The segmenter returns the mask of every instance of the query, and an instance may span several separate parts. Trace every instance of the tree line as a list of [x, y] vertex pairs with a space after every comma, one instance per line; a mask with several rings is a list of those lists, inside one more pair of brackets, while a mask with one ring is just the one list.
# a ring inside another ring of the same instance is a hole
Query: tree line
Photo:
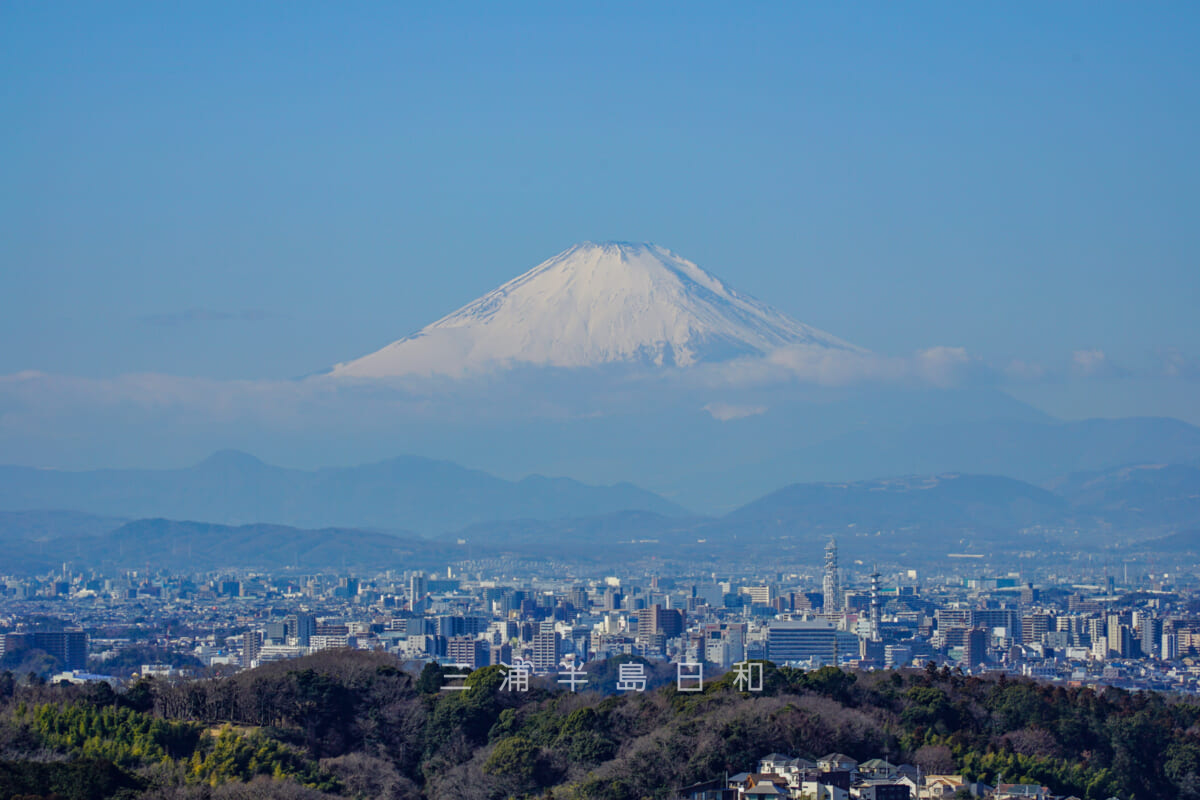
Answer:
[[523, 692], [502, 691], [503, 667], [488, 667], [471, 673], [464, 691], [443, 691], [448, 676], [437, 664], [411, 675], [391, 655], [353, 651], [327, 651], [219, 678], [187, 681], [142, 680], [117, 693], [104, 684], [77, 686], [20, 685], [0, 675], [0, 797], [193, 799], [248, 797], [405, 799], [448, 795], [486, 800], [520, 797], [670, 800], [681, 786], [753, 769], [762, 755], [777, 751], [812, 758], [831, 752], [919, 765], [926, 773], [959, 773], [971, 780], [1037, 783], [1090, 800], [1200, 797], [1200, 706], [1191, 698], [1099, 688], [1071, 688], [1003, 677], [974, 677], [944, 668], [856, 673], [829, 667], [808, 671], [764, 665], [763, 692], [742, 692], [728, 673], [696, 693], [678, 693], [664, 666], [645, 663], [651, 686], [644, 692], [614, 692], [620, 659], [590, 666], [588, 690], [573, 693], [542, 680]]

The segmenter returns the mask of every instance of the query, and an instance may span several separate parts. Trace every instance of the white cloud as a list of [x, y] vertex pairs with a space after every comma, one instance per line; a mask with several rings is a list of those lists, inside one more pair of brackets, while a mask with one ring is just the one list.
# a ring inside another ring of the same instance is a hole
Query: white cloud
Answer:
[[1095, 348], [1073, 351], [1070, 369], [1071, 374], [1077, 377], [1104, 379], [1127, 377], [1134, 373], [1112, 361], [1104, 350]]
[[1161, 374], [1166, 377], [1172, 378], [1193, 379], [1200, 378], [1200, 359], [1190, 357], [1175, 348], [1167, 348], [1160, 351], [1161, 363]]
[[913, 361], [917, 375], [932, 384], [942, 387], [953, 385], [961, 381], [972, 362], [965, 348], [938, 346], [918, 352]]
[[1105, 351], [1098, 349], [1088, 349], [1073, 351], [1072, 358], [1073, 369], [1079, 374], [1085, 376], [1091, 376], [1103, 373], [1107, 368], [1109, 363]]
[[851, 351], [801, 345], [779, 348], [763, 358], [746, 358], [724, 363], [698, 366], [678, 373], [685, 382], [710, 388], [728, 387], [743, 388], [790, 383], [799, 383], [833, 388], [872, 383], [893, 384], [923, 383], [946, 387], [977, 379], [983, 365], [962, 347], [933, 347], [906, 357], [888, 357], [865, 351]]
[[1047, 377], [1048, 372], [1046, 367], [1041, 363], [1019, 359], [1013, 359], [1000, 370], [1007, 379], [1022, 382], [1039, 381]]
[[706, 411], [715, 419], [722, 422], [746, 418], [763, 414], [768, 410], [766, 406], [756, 405], [738, 405], [719, 402], [715, 402], [704, 405], [702, 409]]

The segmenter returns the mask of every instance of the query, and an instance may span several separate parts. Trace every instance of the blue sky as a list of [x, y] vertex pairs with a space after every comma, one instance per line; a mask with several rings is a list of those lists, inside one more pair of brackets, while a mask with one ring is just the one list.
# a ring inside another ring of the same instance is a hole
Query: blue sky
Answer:
[[903, 356], [929, 347], [958, 347], [1015, 377], [1007, 390], [1059, 416], [1166, 414], [1200, 423], [1200, 300], [1199, 9], [1191, 3], [867, 4], [467, 4], [192, 3], [136, 4], [7, 3], [0, 13], [0, 376], [27, 370], [107, 380], [130, 372], [255, 381], [304, 375], [364, 354], [419, 328], [579, 240], [654, 240], [801, 320], [885, 355]]

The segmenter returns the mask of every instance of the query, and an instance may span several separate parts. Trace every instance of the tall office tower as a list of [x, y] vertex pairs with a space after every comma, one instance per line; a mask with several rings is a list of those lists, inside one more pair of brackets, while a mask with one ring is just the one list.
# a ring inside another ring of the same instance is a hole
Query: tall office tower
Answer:
[[1042, 643], [1043, 638], [1054, 626], [1051, 615], [1046, 614], [1029, 614], [1021, 617], [1021, 643], [1026, 645]]
[[1116, 614], [1109, 614], [1106, 619], [1106, 634], [1109, 654], [1118, 657], [1129, 657], [1127, 646], [1129, 639], [1128, 630], [1122, 624], [1121, 616]]
[[835, 539], [831, 538], [825, 549], [823, 590], [824, 598], [824, 611], [829, 612], [837, 612], [841, 610], [840, 584], [838, 570], [837, 547]]
[[427, 592], [427, 586], [426, 579], [423, 573], [419, 572], [410, 577], [410, 586], [409, 595], [410, 609], [414, 611], [418, 610], [418, 604]]
[[301, 646], [309, 646], [311, 637], [316, 634], [316, 620], [314, 616], [303, 613], [293, 613], [284, 618], [285, 637], [289, 639], [295, 639], [297, 644]]
[[1161, 638], [1160, 657], [1164, 660], [1172, 661], [1178, 658], [1178, 636], [1173, 628], [1165, 628]]
[[777, 664], [783, 665], [788, 663], [811, 660], [822, 665], [835, 665], [838, 659], [837, 632], [833, 626], [823, 622], [795, 621], [778, 621], [768, 624], [768, 657]]
[[586, 588], [582, 586], [576, 586], [568, 593], [568, 600], [575, 609], [580, 612], [587, 612], [590, 606], [588, 593]]
[[466, 665], [473, 670], [488, 665], [490, 648], [484, 640], [477, 639], [471, 636], [462, 635], [451, 637], [447, 640], [447, 656], [455, 665]]
[[684, 632], [685, 620], [682, 612], [677, 609], [665, 609], [658, 604], [650, 608], [638, 610], [637, 615], [639, 636], [645, 634], [654, 635], [661, 634], [666, 639], [678, 637]]
[[552, 672], [557, 669], [561, 643], [561, 635], [553, 632], [542, 632], [533, 637], [532, 662], [534, 672], [541, 674]]
[[1139, 621], [1139, 633], [1141, 650], [1144, 657], [1159, 657], [1161, 653], [1161, 643], [1163, 632], [1163, 619], [1147, 616], [1143, 616]]
[[877, 642], [881, 641], [881, 600], [879, 594], [879, 581], [881, 577], [876, 568], [871, 575], [870, 606], [870, 638], [872, 642]]
[[247, 668], [252, 666], [254, 661], [258, 659], [263, 643], [263, 635], [261, 631], [251, 630], [244, 633], [244, 642], [242, 660], [242, 667]]
[[964, 639], [963, 654], [962, 662], [970, 669], [978, 666], [986, 661], [988, 636], [986, 630], [982, 628], [972, 628], [966, 632]]

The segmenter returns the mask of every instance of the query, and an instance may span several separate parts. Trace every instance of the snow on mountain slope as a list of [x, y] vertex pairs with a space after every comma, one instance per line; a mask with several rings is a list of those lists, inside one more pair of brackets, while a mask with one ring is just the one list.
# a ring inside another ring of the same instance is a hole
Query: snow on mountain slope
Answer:
[[752, 298], [740, 294], [700, 267], [664, 248], [651, 244], [585, 242], [574, 246], [418, 332], [359, 359], [334, 366], [331, 375], [368, 378], [420, 374], [459, 375], [518, 365], [577, 367], [616, 363], [685, 366], [746, 356], [761, 356], [785, 345], [862, 352], [859, 348], [797, 321]]

